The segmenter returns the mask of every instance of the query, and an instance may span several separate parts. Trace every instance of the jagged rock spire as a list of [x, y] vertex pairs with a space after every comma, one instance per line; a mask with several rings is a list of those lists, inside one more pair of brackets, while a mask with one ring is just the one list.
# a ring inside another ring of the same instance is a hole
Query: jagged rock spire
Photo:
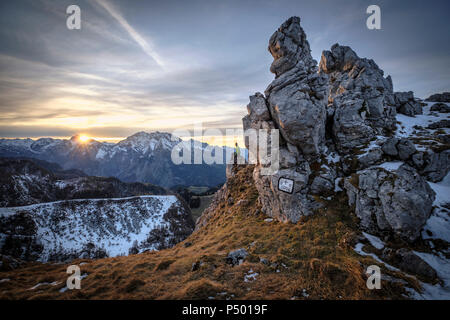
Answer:
[[272, 72], [276, 74], [276, 78], [268, 87], [265, 92], [268, 106], [276, 126], [281, 132], [284, 139], [288, 142], [296, 146], [306, 155], [319, 154], [319, 146], [324, 142], [325, 132], [327, 83], [328, 79], [326, 75], [318, 75], [317, 70], [317, 62], [312, 58], [308, 41], [305, 33], [300, 25], [300, 17], [291, 17], [272, 35], [269, 41], [269, 50], [274, 58], [271, 68]]
[[277, 76], [277, 77], [296, 66], [300, 68], [299, 63], [304, 65], [306, 67], [314, 67], [316, 64], [311, 57], [309, 44], [306, 39], [306, 35], [300, 25], [300, 17], [291, 17], [279, 27], [279, 29], [270, 37], [268, 49], [273, 56], [274, 60], [269, 70]]

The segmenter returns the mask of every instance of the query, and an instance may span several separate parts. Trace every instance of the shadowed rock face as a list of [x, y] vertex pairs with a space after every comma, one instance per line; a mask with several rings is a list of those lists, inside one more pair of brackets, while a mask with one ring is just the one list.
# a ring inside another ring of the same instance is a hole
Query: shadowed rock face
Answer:
[[434, 94], [427, 98], [426, 101], [437, 102], [450, 102], [450, 92], [444, 92], [440, 94]]
[[[243, 129], [279, 129], [281, 135], [279, 148], [271, 152], [279, 152], [279, 170], [271, 175], [264, 175], [263, 170], [267, 164], [260, 160], [252, 173], [264, 213], [280, 221], [297, 223], [302, 216], [309, 215], [324, 204], [316, 198], [332, 197], [344, 188], [348, 193], [350, 206], [355, 205], [355, 213], [361, 220], [362, 228], [375, 234], [389, 232], [410, 241], [416, 240], [431, 213], [435, 194], [420, 173], [424, 174], [426, 166], [434, 168], [425, 176], [442, 179], [449, 170], [444, 153], [429, 153], [417, 150], [413, 142], [407, 138], [396, 135], [397, 111], [414, 116], [422, 111], [412, 93], [394, 93], [391, 76], [384, 77], [384, 73], [373, 60], [360, 57], [349, 47], [336, 44], [328, 51], [323, 52], [319, 67], [310, 54], [310, 48], [298, 17], [291, 17], [269, 39], [269, 51], [274, 59], [270, 69], [276, 76], [264, 92], [251, 96], [247, 107], [248, 115], [243, 118]], [[406, 163], [397, 170], [388, 171], [378, 165], [393, 160]], [[355, 176], [360, 177], [359, 184], [350, 183]], [[433, 156], [437, 160], [431, 166]], [[285, 182], [290, 188], [282, 187]]]
[[398, 113], [404, 114], [413, 117], [418, 114], [422, 114], [422, 107], [420, 102], [415, 99], [412, 91], [407, 92], [396, 92], [391, 95], [386, 95], [385, 100], [386, 104], [395, 107]]
[[355, 213], [361, 220], [361, 227], [365, 230], [372, 233], [376, 233], [380, 230], [395, 233], [412, 241], [416, 239], [420, 234], [421, 229], [431, 214], [431, 207], [435, 198], [435, 193], [421, 176], [412, 168], [407, 165], [403, 165], [395, 172], [389, 172], [381, 168], [366, 169], [357, 173], [359, 178], [356, 186], [351, 183], [350, 178], [346, 178], [345, 185], [349, 199], [350, 205], [355, 205]]
[[279, 29], [270, 37], [268, 49], [274, 59], [270, 68], [270, 71], [278, 76], [295, 67], [300, 63], [306, 67], [310, 67], [314, 68], [316, 64], [311, 57], [309, 44], [306, 39], [306, 35], [300, 25], [300, 17], [291, 17], [279, 27]]
[[359, 58], [350, 47], [334, 44], [330, 51], [323, 51], [319, 67], [320, 73], [328, 74], [330, 78], [330, 83], [328, 99], [328, 114], [333, 116], [333, 136], [336, 141], [336, 146], [339, 151], [345, 152], [368, 142], [378, 135], [384, 135], [395, 129], [395, 121], [396, 111], [394, 107], [385, 106], [385, 97], [393, 94], [391, 77], [384, 78], [384, 73], [372, 59]]

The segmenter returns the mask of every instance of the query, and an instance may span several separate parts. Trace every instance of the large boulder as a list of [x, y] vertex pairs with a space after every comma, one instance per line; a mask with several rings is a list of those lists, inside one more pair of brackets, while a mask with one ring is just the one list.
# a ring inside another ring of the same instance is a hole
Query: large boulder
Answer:
[[386, 140], [381, 149], [386, 155], [397, 158], [401, 160], [406, 160], [410, 158], [417, 151], [413, 142], [405, 138], [401, 138], [391, 137]]
[[445, 103], [443, 103], [439, 102], [434, 104], [430, 107], [430, 111], [438, 112], [443, 113], [450, 113], [450, 106], [449, 106]]
[[429, 159], [425, 153], [417, 151], [412, 141], [405, 138], [395, 138], [397, 103], [405, 104], [415, 102], [413, 94], [394, 94], [391, 77], [384, 77], [384, 73], [371, 59], [359, 58], [351, 48], [336, 44], [328, 51], [323, 51], [319, 69], [311, 56], [308, 41], [297, 16], [287, 20], [270, 38], [269, 50], [274, 59], [270, 69], [276, 76], [263, 94], [257, 93], [251, 97], [247, 107], [248, 115], [243, 118], [244, 130], [253, 129], [280, 130], [278, 149], [269, 151], [278, 153], [279, 169], [271, 174], [265, 174], [268, 164], [262, 158], [261, 151], [257, 152], [257, 161], [253, 175], [262, 212], [279, 221], [296, 223], [304, 216], [314, 213], [324, 203], [317, 198], [326, 199], [335, 192], [337, 180], [354, 173], [344, 180], [350, 205], [355, 205], [355, 213], [361, 220], [361, 228], [373, 233], [393, 233], [410, 241], [415, 240], [430, 215], [435, 194], [415, 169], [405, 164], [394, 172], [376, 166], [388, 158], [400, 159], [422, 171], [427, 167], [440, 177], [445, 158]]
[[344, 186], [347, 192], [350, 205], [355, 205], [355, 213], [360, 219], [360, 224], [363, 229], [371, 233], [377, 233], [390, 232], [394, 233], [408, 241], [413, 241], [419, 237], [422, 228], [431, 214], [433, 202], [435, 198], [435, 194], [426, 181], [419, 175], [417, 171], [404, 163], [400, 168], [393, 172], [378, 167], [366, 169], [358, 172], [350, 178], [345, 179]]
[[439, 153], [427, 153], [424, 157], [424, 168], [420, 171], [423, 176], [428, 180], [435, 182], [441, 181], [448, 173], [450, 170], [450, 150], [446, 150]]
[[425, 101], [436, 102], [450, 102], [450, 92], [444, 92], [440, 94], [434, 94], [427, 98]]
[[248, 252], [243, 248], [242, 248], [229, 252], [226, 258], [226, 262], [232, 266], [239, 265], [243, 262], [248, 255]]
[[418, 114], [422, 114], [422, 107], [420, 102], [415, 99], [412, 91], [407, 92], [396, 92], [392, 94], [385, 97], [385, 101], [387, 105], [393, 106], [396, 108], [397, 112], [412, 117]]

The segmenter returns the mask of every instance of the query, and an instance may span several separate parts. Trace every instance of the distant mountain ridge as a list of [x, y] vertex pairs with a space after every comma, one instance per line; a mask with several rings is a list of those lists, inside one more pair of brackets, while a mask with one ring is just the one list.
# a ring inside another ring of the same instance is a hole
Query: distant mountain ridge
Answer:
[[96, 177], [81, 175], [77, 176], [74, 170], [64, 171], [56, 164], [39, 160], [12, 158], [0, 158], [0, 263], [4, 258], [31, 261], [63, 261], [79, 258], [96, 258], [129, 254], [170, 247], [186, 238], [193, 230], [194, 224], [189, 208], [183, 199], [161, 187], [145, 183], [125, 183], [114, 177]]
[[64, 171], [56, 164], [40, 160], [30, 159], [8, 158], [0, 158], [0, 207], [22, 206], [46, 202], [61, 200], [83, 199], [106, 198], [117, 198], [144, 195], [165, 195], [169, 192], [161, 187], [144, 183], [125, 183], [114, 177], [90, 177], [81, 172], [74, 170]]
[[[42, 138], [37, 140], [27, 139], [0, 139], [0, 157], [28, 157], [58, 163], [64, 170], [73, 169], [80, 170], [91, 176], [115, 177], [126, 182], [146, 182], [165, 187], [170, 187], [176, 185], [216, 186], [225, 182], [225, 164], [215, 164], [211, 165], [203, 164], [196, 165], [192, 164], [175, 165], [170, 158], [173, 147], [183, 141], [169, 133], [159, 132], [139, 132], [117, 143], [100, 142], [93, 140], [81, 142], [76, 135], [70, 139], [64, 139]], [[202, 151], [209, 145], [203, 142], [201, 145]], [[194, 146], [193, 140], [187, 142]]]

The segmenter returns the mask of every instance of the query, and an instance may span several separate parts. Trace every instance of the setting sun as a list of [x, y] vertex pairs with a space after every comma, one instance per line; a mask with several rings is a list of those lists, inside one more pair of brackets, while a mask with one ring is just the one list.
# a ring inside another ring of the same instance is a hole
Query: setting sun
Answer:
[[89, 136], [85, 135], [80, 135], [79, 138], [80, 142], [84, 142], [82, 143], [89, 141], [91, 138]]

